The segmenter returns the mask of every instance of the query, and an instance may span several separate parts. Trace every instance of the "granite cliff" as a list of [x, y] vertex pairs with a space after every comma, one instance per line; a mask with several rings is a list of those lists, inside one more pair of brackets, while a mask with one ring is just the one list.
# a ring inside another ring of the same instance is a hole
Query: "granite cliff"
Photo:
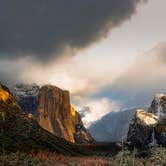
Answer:
[[84, 151], [77, 145], [74, 144], [69, 142], [62, 138], [60, 138], [50, 133], [46, 130], [41, 127], [38, 123], [32, 116], [21, 109], [14, 97], [10, 92], [9, 89], [4, 86], [0, 84], [0, 153], [5, 151], [14, 152], [18, 151], [29, 152], [32, 150], [36, 151], [45, 150], [46, 150], [67, 155], [79, 155], [84, 154]]
[[129, 127], [128, 137], [127, 139], [132, 145], [141, 147], [148, 146], [154, 146], [154, 144], [166, 145], [166, 95], [160, 94], [159, 94], [155, 96], [149, 109], [147, 110], [149, 111], [141, 110], [137, 110], [133, 119]]
[[94, 141], [90, 134], [88, 133], [83, 124], [80, 116], [78, 113], [71, 104], [70, 101], [70, 95], [68, 91], [65, 91], [55, 86], [47, 85], [40, 87], [36, 85], [16, 85], [14, 89], [12, 91], [16, 98], [20, 106], [25, 112], [30, 113], [36, 118], [41, 127], [42, 127], [55, 135], [59, 137], [65, 138], [67, 140], [71, 142], [84, 143], [90, 143], [94, 142]]

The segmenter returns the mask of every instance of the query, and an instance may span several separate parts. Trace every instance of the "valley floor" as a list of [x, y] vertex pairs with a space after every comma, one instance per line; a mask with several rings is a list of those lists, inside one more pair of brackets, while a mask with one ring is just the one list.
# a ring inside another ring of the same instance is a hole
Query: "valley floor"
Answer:
[[166, 148], [162, 147], [155, 147], [146, 152], [147, 156], [145, 157], [140, 157], [136, 151], [132, 152], [131, 152], [127, 150], [122, 150], [120, 151], [115, 155], [110, 154], [112, 153], [99, 151], [94, 152], [94, 154], [87, 156], [66, 156], [59, 154], [53, 153], [46, 151], [41, 151], [37, 153], [32, 152], [28, 154], [20, 153], [19, 152], [15, 153], [11, 153], [6, 155], [5, 153], [0, 156], [0, 166], [166, 166]]

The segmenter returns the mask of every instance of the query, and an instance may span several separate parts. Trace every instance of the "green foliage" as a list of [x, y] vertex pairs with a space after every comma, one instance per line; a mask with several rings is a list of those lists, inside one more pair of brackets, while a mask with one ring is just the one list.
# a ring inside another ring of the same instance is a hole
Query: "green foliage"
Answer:
[[17, 165], [18, 166], [54, 166], [58, 165], [65, 166], [83, 166], [87, 165], [100, 166], [104, 165], [117, 166], [166, 166], [166, 148], [162, 147], [153, 147], [149, 152], [149, 156], [145, 158], [141, 158], [136, 155], [141, 152], [134, 151], [132, 152], [125, 149], [124, 150], [119, 152], [116, 156], [109, 157], [101, 156], [79, 156], [72, 157], [70, 156], [66, 156], [54, 153], [47, 151], [41, 151], [38, 153], [30, 153], [29, 155], [21, 152], [13, 153], [8, 153], [8, 155], [4, 155], [0, 156], [0, 163], [5, 164], [3, 165], [13, 166]]
[[13, 166], [37, 166], [42, 163], [36, 158], [31, 157], [25, 154], [21, 154], [17, 152], [18, 153], [11, 153], [7, 155], [4, 155], [0, 156], [0, 162], [2, 165]]
[[126, 149], [126, 150], [119, 152], [116, 156], [115, 155], [113, 159], [111, 159], [111, 163], [116, 166], [139, 166], [143, 165], [144, 161], [143, 159], [139, 158], [138, 158], [134, 155], [137, 155], [133, 152], [131, 152]]
[[155, 147], [153, 148], [152, 148], [150, 152], [151, 152], [151, 155], [149, 159], [147, 160], [150, 162], [154, 164], [151, 166], [166, 166], [166, 148], [164, 147]]

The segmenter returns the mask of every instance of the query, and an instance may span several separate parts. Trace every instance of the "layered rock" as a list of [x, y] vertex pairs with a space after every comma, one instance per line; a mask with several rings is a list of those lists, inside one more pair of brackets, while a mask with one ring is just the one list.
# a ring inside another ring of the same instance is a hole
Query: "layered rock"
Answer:
[[78, 113], [71, 105], [70, 100], [70, 95], [68, 91], [61, 90], [60, 88], [54, 86], [48, 85], [44, 86], [40, 88], [38, 86], [34, 85], [30, 86], [31, 85], [18, 85], [14, 88], [13, 92], [22, 109], [26, 111], [27, 113], [31, 113], [38, 121], [41, 126], [42, 127], [52, 133], [59, 137], [65, 138], [67, 140], [72, 142], [85, 143], [91, 143], [94, 141], [90, 134], [87, 131], [83, 125], [82, 121], [79, 114]]
[[79, 155], [84, 154], [83, 150], [81, 149], [76, 145], [65, 140], [65, 139], [57, 137], [54, 135], [43, 129], [34, 118], [30, 116], [22, 110], [15, 99], [9, 91], [5, 86], [0, 85], [0, 152], [5, 151], [13, 152], [20, 151], [29, 152], [33, 150], [34, 151], [46, 150], [64, 154], [67, 155]]
[[166, 95], [161, 94], [157, 94], [159, 95], [156, 95], [150, 107], [147, 112], [143, 110], [137, 110], [133, 120], [132, 121], [129, 128], [128, 137], [128, 141], [132, 143], [135, 146], [142, 146], [149, 145], [153, 144], [153, 146], [156, 142], [159, 144], [166, 145]]

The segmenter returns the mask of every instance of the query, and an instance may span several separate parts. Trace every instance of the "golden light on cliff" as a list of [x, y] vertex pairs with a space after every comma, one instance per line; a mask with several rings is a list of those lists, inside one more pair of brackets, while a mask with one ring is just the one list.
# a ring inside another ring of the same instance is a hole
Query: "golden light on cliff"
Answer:
[[33, 117], [33, 116], [30, 112], [28, 115], [29, 120], [30, 119], [34, 118]]
[[138, 109], [136, 113], [136, 117], [137, 117], [139, 123], [150, 126], [155, 126], [156, 125], [158, 121], [158, 117], [151, 113], [149, 113], [143, 110], [139, 109]]
[[8, 92], [4, 90], [0, 87], [0, 101], [6, 102], [7, 101], [9, 97], [9, 93]]
[[76, 112], [73, 106], [71, 104], [70, 108], [70, 112], [73, 117], [77, 116], [76, 115]]

